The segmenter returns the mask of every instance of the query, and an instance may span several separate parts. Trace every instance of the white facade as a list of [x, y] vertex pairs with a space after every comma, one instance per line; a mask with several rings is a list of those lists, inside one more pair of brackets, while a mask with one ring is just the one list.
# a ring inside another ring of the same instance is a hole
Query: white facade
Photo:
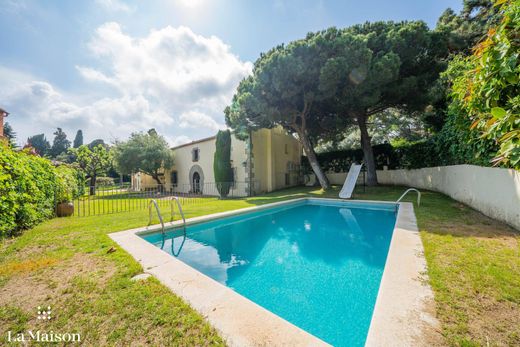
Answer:
[[[298, 141], [280, 128], [273, 129], [262, 129], [251, 134], [252, 139], [250, 148], [250, 141], [242, 141], [231, 135], [231, 164], [234, 174], [234, 179], [228, 196], [248, 196], [293, 186], [299, 183], [299, 172], [302, 150]], [[174, 155], [174, 166], [170, 169], [165, 171], [161, 179], [163, 190], [176, 194], [195, 194], [215, 196], [219, 195], [215, 182], [213, 165], [216, 148], [216, 136], [172, 148]], [[147, 175], [140, 173], [132, 176], [132, 187], [136, 190], [156, 189], [158, 186], [157, 182]]]

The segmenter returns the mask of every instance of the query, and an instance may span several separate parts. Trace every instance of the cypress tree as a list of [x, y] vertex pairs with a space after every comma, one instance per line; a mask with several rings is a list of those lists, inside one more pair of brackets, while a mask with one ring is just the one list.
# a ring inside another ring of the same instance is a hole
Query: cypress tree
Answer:
[[82, 144], [83, 146], [83, 136], [82, 131], [81, 129], [77, 131], [75, 138], [73, 142], [73, 148], [79, 148]]
[[230, 188], [233, 181], [233, 176], [230, 158], [231, 156], [231, 134], [229, 130], [221, 131], [218, 132], [216, 139], [216, 150], [214, 156], [214, 175], [217, 189], [221, 197], [224, 198], [229, 194]]

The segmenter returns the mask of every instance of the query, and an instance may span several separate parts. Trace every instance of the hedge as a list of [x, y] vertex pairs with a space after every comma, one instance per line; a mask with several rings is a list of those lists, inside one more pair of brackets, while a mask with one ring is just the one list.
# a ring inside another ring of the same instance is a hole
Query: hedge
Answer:
[[[352, 149], [348, 150], [334, 151], [316, 154], [321, 167], [326, 172], [344, 172], [348, 171], [352, 163], [360, 163], [363, 159], [363, 151], [360, 149]], [[387, 166], [391, 169], [397, 168], [397, 154], [394, 149], [390, 144], [373, 145], [374, 155], [377, 169], [382, 169], [383, 166]], [[306, 158], [302, 158], [302, 165], [305, 172], [310, 172], [310, 167]]]
[[[402, 168], [411, 169], [444, 165], [455, 164], [454, 160], [443, 157], [439, 151], [439, 143], [433, 139], [414, 142], [401, 142], [393, 145], [387, 144], [373, 145], [374, 156], [376, 163], [376, 169], [381, 170], [385, 166], [389, 169], [397, 169]], [[359, 163], [363, 161], [363, 153], [361, 149], [349, 149], [351, 150], [334, 151], [323, 153], [319, 153], [317, 156], [320, 165], [325, 172], [348, 172], [352, 163]], [[302, 157], [302, 165], [305, 172], [311, 172], [307, 159]]]
[[29, 228], [54, 215], [55, 205], [56, 200], [66, 201], [78, 194], [78, 188], [75, 170], [71, 168], [55, 168], [50, 161], [32, 154], [27, 151], [15, 151], [0, 140], [0, 237], [13, 234], [21, 230]]

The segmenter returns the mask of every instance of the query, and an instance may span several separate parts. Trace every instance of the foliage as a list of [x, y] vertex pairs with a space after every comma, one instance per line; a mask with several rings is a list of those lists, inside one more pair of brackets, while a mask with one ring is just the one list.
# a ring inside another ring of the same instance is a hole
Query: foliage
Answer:
[[471, 121], [458, 105], [452, 104], [449, 108], [447, 113], [446, 122], [441, 131], [434, 136], [431, 140], [435, 143], [435, 148], [439, 161], [439, 165], [473, 164], [483, 166], [489, 166], [494, 153], [496, 153], [498, 147], [492, 143], [484, 141], [474, 132], [470, 130]]
[[96, 139], [94, 140], [88, 144], [88, 146], [91, 150], [95, 147], [99, 145], [101, 145], [107, 148], [108, 150], [108, 145], [105, 143], [103, 139]]
[[58, 183], [56, 193], [56, 203], [69, 202], [81, 196], [84, 192], [84, 183], [83, 176], [76, 169], [69, 165], [61, 165], [55, 168]]
[[113, 186], [115, 183], [114, 178], [110, 177], [96, 177], [96, 186]]
[[114, 160], [118, 171], [122, 174], [130, 174], [138, 172], [142, 172], [149, 175], [155, 179], [158, 184], [162, 184], [159, 177], [160, 172], [164, 169], [170, 169], [173, 165], [174, 160], [173, 153], [169, 147], [167, 141], [161, 136], [157, 134], [141, 133], [133, 133], [127, 141], [117, 143], [113, 150], [114, 154]]
[[[453, 10], [448, 9], [442, 14], [437, 23], [435, 30], [439, 35], [443, 36], [447, 44], [451, 57], [455, 56], [455, 60], [459, 59], [457, 55], [463, 57], [471, 54], [474, 46], [484, 38], [489, 28], [497, 24], [500, 20], [500, 14], [497, 7], [493, 5], [493, 0], [464, 0], [461, 12], [457, 15]], [[450, 98], [452, 81], [448, 78], [441, 78], [434, 84], [430, 90], [431, 103], [427, 111], [423, 112], [422, 118], [426, 126], [435, 132], [439, 132], [450, 117], [453, 118], [453, 111], [450, 106], [451, 101]], [[449, 63], [451, 64], [460, 65], [456, 60]]]
[[72, 169], [55, 169], [49, 160], [30, 154], [28, 150], [16, 151], [4, 144], [0, 144], [0, 236], [10, 235], [20, 230], [29, 228], [53, 215], [55, 200], [66, 200], [69, 196], [77, 194], [77, 182], [74, 178], [74, 173]]
[[498, 23], [497, 7], [493, 6], [493, 0], [463, 0], [463, 8], [458, 15], [451, 9], [447, 9], [440, 17], [437, 22], [436, 31], [443, 33], [448, 37], [448, 46], [451, 53], [461, 53], [466, 55], [471, 53], [471, 48], [483, 38], [490, 27]]
[[98, 145], [91, 150], [88, 145], [83, 145], [78, 148], [69, 149], [71, 153], [76, 156], [76, 162], [79, 167], [90, 180], [90, 188], [89, 195], [95, 195], [96, 176], [104, 174], [111, 164], [112, 158], [110, 153], [103, 145]]
[[439, 154], [437, 151], [436, 142], [432, 139], [420, 140], [422, 141], [410, 142], [403, 141], [393, 143], [395, 154], [397, 168], [416, 169], [426, 167], [433, 167], [442, 165], [439, 160]]
[[11, 146], [14, 147], [16, 146], [15, 139], [16, 141], [16, 133], [13, 129], [9, 122], [6, 122], [4, 125], [3, 131], [4, 135], [8, 140]]
[[252, 75], [241, 82], [233, 99], [232, 104], [225, 109], [226, 123], [235, 130], [235, 135], [246, 137], [249, 129], [282, 127], [288, 132], [297, 134], [298, 139], [302, 145], [307, 158], [321, 185], [325, 189], [331, 186], [320, 168], [315, 157], [314, 146], [311, 140], [312, 134], [318, 133], [320, 126], [320, 114], [312, 112], [313, 106], [322, 100], [322, 94], [319, 89], [320, 83], [320, 71], [326, 61], [328, 51], [324, 51], [324, 44], [340, 34], [337, 30], [332, 28], [326, 31], [308, 35], [305, 39], [294, 41], [285, 46], [280, 45], [261, 55], [255, 63]]
[[54, 158], [56, 162], [68, 164], [71, 164], [77, 161], [75, 160], [77, 159], [74, 153], [70, 151], [68, 151], [60, 154]]
[[[434, 136], [423, 140], [415, 141], [398, 140], [394, 141], [390, 144], [386, 143], [373, 146], [376, 169], [381, 170], [385, 166], [389, 169], [418, 169], [418, 168], [460, 164], [471, 164], [482, 165], [482, 161], [478, 161], [472, 157], [473, 153], [470, 147], [464, 145], [463, 139], [455, 137], [451, 139], [450, 133], [442, 132], [442, 136]], [[321, 167], [327, 172], [348, 172], [352, 163], [360, 163], [363, 159], [363, 152], [361, 148], [351, 149], [319, 153], [317, 156]], [[453, 130], [453, 136], [458, 136], [462, 133]], [[308, 172], [309, 168], [305, 165], [303, 165], [304, 172]], [[447, 127], [451, 130], [456, 129], [452, 127]]]
[[27, 139], [27, 143], [30, 147], [34, 148], [37, 154], [41, 156], [45, 156], [50, 153], [49, 152], [51, 147], [44, 134], [37, 134], [39, 135], [34, 135], [30, 137]]
[[328, 183], [320, 177], [321, 171], [316, 162], [313, 148], [317, 140], [337, 140], [337, 133], [344, 134], [346, 127], [356, 124], [359, 128], [365, 163], [368, 169], [368, 184], [376, 184], [375, 163], [370, 136], [366, 127], [370, 118], [384, 117], [384, 111], [390, 109], [401, 110], [403, 115], [414, 116], [415, 111], [424, 109], [430, 100], [430, 88], [445, 67], [444, 60], [448, 54], [444, 35], [429, 30], [424, 22], [377, 22], [354, 26], [340, 30], [332, 28], [320, 32], [308, 34], [305, 39], [292, 42], [285, 46], [278, 46], [260, 57], [255, 64], [252, 76], [242, 81], [230, 107], [226, 108], [226, 122], [239, 132], [245, 129], [280, 125], [291, 132], [296, 133], [304, 148], [307, 157], [322, 186]]
[[222, 131], [222, 130], [217, 133], [216, 140], [216, 147], [213, 164], [214, 174], [217, 189], [221, 197], [225, 198], [229, 193], [230, 187], [234, 179], [231, 164], [231, 132], [228, 130]]
[[70, 142], [67, 138], [67, 136], [60, 127], [56, 129], [58, 130], [53, 133], [55, 135], [52, 146], [49, 153], [51, 157], [55, 158], [59, 155], [63, 153], [66, 153], [69, 148], [71, 143]]
[[[425, 125], [425, 123], [421, 117], [408, 114], [395, 109], [388, 109], [370, 118], [367, 126], [371, 139], [372, 146], [391, 142], [399, 139], [403, 139], [407, 141], [419, 141], [432, 133]], [[325, 152], [345, 150], [359, 147], [360, 132], [357, 126], [354, 125], [345, 127], [344, 133], [340, 133], [330, 139], [325, 137], [317, 143], [316, 152]]]
[[73, 148], [79, 148], [82, 144], [83, 146], [83, 134], [81, 129], [79, 130], [78, 130], [74, 139], [73, 144]]
[[364, 152], [364, 159], [368, 174], [368, 184], [377, 184], [371, 139], [367, 126], [370, 119], [384, 116], [383, 111], [390, 109], [402, 110], [404, 115], [413, 116], [415, 111], [422, 110], [430, 103], [430, 87], [438, 78], [439, 74], [445, 67], [444, 59], [447, 55], [447, 47], [443, 36], [434, 31], [430, 31], [424, 22], [377, 22], [358, 25], [345, 29], [342, 33], [343, 38], [331, 50], [331, 56], [321, 70], [322, 88], [330, 97], [332, 102], [336, 105], [338, 117], [345, 119], [345, 123], [356, 123], [360, 130], [361, 146]]
[[501, 10], [503, 18], [498, 27], [489, 31], [487, 38], [476, 47], [474, 55], [466, 59], [467, 67], [460, 76], [454, 79], [453, 88], [454, 107], [460, 107], [461, 112], [468, 114], [472, 122], [471, 128], [478, 135], [473, 137], [469, 140], [478, 145], [478, 153], [486, 153], [487, 149], [495, 145], [499, 146], [494, 159], [493, 163], [520, 169], [520, 62], [519, 58], [520, 46], [520, 0], [501, 0], [496, 5], [502, 4]]
[[[317, 156], [320, 165], [325, 172], [348, 172], [348, 171], [353, 163], [361, 163], [363, 159], [363, 151], [359, 148], [354, 149], [339, 150], [320, 153]], [[376, 169], [382, 169], [385, 165], [392, 169], [397, 167], [397, 161], [395, 157], [395, 152], [393, 148], [390, 144], [373, 145], [374, 154], [376, 161]], [[310, 172], [309, 167], [302, 160], [302, 164], [304, 172]]]

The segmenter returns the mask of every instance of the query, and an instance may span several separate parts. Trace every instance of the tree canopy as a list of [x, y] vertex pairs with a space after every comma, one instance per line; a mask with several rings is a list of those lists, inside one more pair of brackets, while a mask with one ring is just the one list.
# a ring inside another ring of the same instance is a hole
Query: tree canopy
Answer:
[[247, 129], [269, 128], [281, 126], [290, 133], [296, 134], [302, 145], [311, 167], [323, 188], [327, 189], [330, 185], [327, 178], [319, 166], [315, 153], [311, 137], [319, 126], [319, 114], [313, 111], [322, 99], [320, 88], [320, 71], [327, 58], [327, 52], [322, 51], [322, 47], [327, 40], [327, 35], [332, 39], [339, 33], [335, 28], [329, 31], [311, 34], [305, 39], [292, 42], [286, 46], [282, 45], [274, 48], [261, 56], [255, 63], [252, 75], [241, 82], [233, 99], [232, 104], [225, 109], [226, 123], [235, 130], [238, 136], [247, 133]]
[[[386, 110], [390, 108], [402, 110], [410, 116], [415, 111], [424, 109], [430, 102], [430, 88], [446, 65], [443, 59], [447, 57], [447, 47], [442, 35], [430, 30], [424, 22], [377, 22], [353, 26], [342, 31], [342, 44], [338, 45], [321, 71], [321, 89], [325, 91], [337, 108], [337, 116], [356, 123], [360, 129], [361, 144], [368, 173], [367, 177], [369, 185], [377, 184], [377, 180], [370, 136], [367, 129], [369, 118], [378, 117]], [[351, 42], [356, 42], [355, 47]]]
[[9, 122], [6, 122], [3, 129], [4, 135], [8, 140], [10, 145], [13, 147], [17, 146], [16, 145], [15, 140], [16, 142], [16, 133], [12, 127]]
[[91, 149], [99, 145], [101, 145], [105, 147], [109, 147], [108, 146], [104, 141], [103, 139], [96, 139], [92, 141], [87, 146]]
[[360, 129], [361, 143], [368, 172], [368, 184], [377, 184], [375, 166], [367, 124], [370, 117], [375, 117], [390, 108], [406, 110], [410, 113], [423, 108], [428, 104], [430, 88], [445, 67], [444, 59], [447, 55], [447, 45], [443, 35], [430, 30], [423, 22], [377, 22], [354, 26], [344, 29], [330, 28], [321, 32], [307, 34], [307, 38], [276, 47], [260, 57], [255, 63], [253, 74], [241, 82], [231, 104], [225, 111], [227, 124], [240, 133], [246, 129], [275, 126], [279, 125], [296, 134], [302, 144], [308, 160], [322, 187], [327, 188], [329, 184], [315, 157], [314, 148], [316, 140], [344, 130], [346, 126], [356, 124]]
[[166, 140], [155, 132], [147, 133], [133, 133], [127, 141], [117, 143], [114, 149], [114, 157], [117, 170], [123, 174], [130, 174], [138, 172], [142, 172], [151, 176], [159, 184], [164, 184], [160, 179], [160, 173], [165, 169], [170, 169], [173, 165], [173, 153], [169, 147]]
[[70, 148], [71, 142], [67, 139], [67, 135], [66, 134], [62, 129], [63, 128], [57, 128], [57, 129], [53, 134], [55, 135], [52, 146], [50, 149], [49, 153], [51, 157], [55, 158], [59, 155], [66, 152]]
[[37, 134], [39, 135], [34, 135], [28, 138], [27, 140], [27, 144], [33, 148], [34, 148], [37, 154], [41, 156], [46, 156], [49, 152], [51, 147], [44, 134]]
[[458, 14], [450, 8], [444, 11], [437, 21], [436, 31], [444, 33], [448, 39], [448, 46], [451, 53], [462, 53], [466, 55], [471, 53], [471, 48], [484, 38], [489, 28], [498, 24], [499, 19], [498, 12], [499, 7], [494, 5], [494, 0], [464, 0], [462, 11]]
[[105, 173], [110, 168], [112, 159], [109, 151], [103, 146], [99, 145], [91, 149], [86, 145], [83, 145], [78, 148], [74, 148], [70, 149], [74, 156], [79, 167], [90, 180], [90, 195], [94, 195], [95, 191], [96, 177]]

